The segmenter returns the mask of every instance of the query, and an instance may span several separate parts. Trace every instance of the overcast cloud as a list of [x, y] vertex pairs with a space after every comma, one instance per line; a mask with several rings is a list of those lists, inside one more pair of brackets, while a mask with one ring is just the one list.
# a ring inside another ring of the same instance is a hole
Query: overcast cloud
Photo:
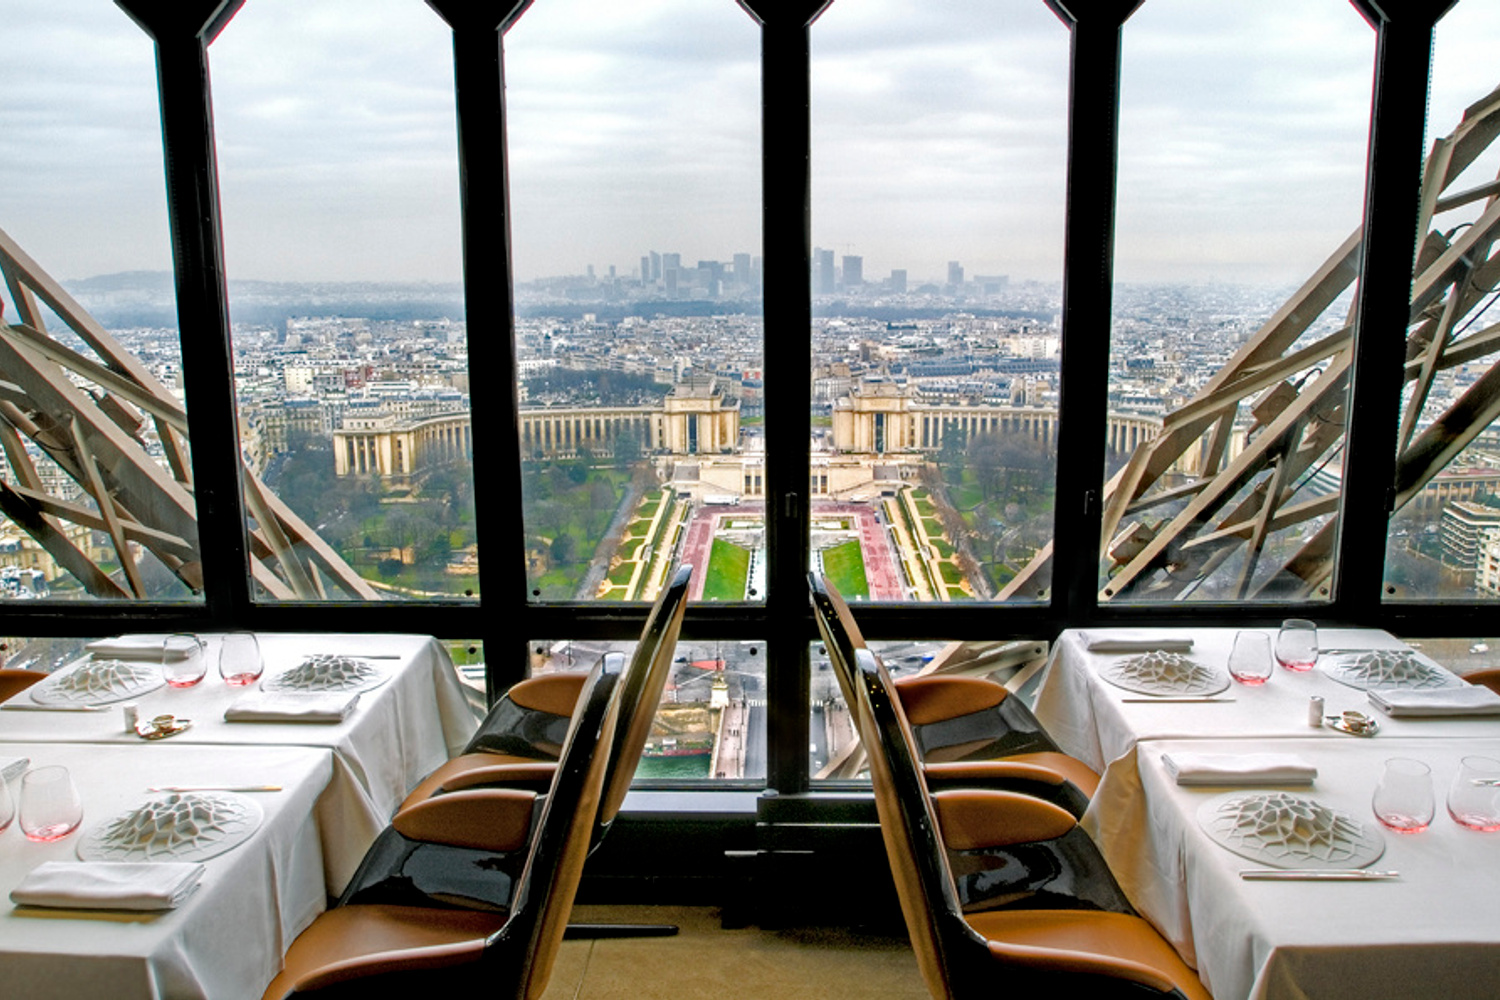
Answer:
[[[962, 260], [968, 272], [1055, 281], [1060, 276], [1068, 32], [1037, 0], [837, 0], [813, 28], [814, 242], [864, 259], [867, 280], [905, 267], [913, 280], [943, 276], [947, 260]], [[1117, 274], [1122, 280], [1299, 281], [1358, 223], [1375, 36], [1345, 0], [1257, 0], [1256, 4], [1148, 0], [1127, 25], [1124, 48]], [[679, 252], [687, 262], [759, 252], [759, 33], [733, 0], [538, 0], [506, 39], [516, 278], [617, 268], [628, 275], [647, 251]], [[210, 50], [230, 277], [273, 279], [458, 281], [460, 261], [450, 32], [420, 0], [250, 0]], [[153, 50], [147, 37], [107, 0], [0, 0], [7, 58], [0, 65], [0, 226], [62, 278], [169, 266]], [[1462, 0], [1440, 27], [1432, 102], [1434, 130], [1448, 132], [1460, 110], [1499, 83], [1500, 3]], [[1496, 176], [1494, 155], [1474, 172]]]

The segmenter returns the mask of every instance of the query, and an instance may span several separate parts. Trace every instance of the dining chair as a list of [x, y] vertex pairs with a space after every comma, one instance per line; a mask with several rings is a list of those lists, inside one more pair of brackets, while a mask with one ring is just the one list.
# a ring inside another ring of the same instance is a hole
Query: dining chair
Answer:
[[[566, 729], [584, 672], [571, 671], [548, 674], [518, 682], [496, 703], [462, 753], [446, 762], [417, 784], [402, 803], [404, 807], [439, 793], [489, 785], [545, 787], [548, 763], [556, 759], [557, 742]], [[643, 714], [630, 707], [625, 712], [634, 721], [617, 733], [612, 757], [627, 766], [621, 786], [610, 793], [605, 824], [613, 821], [643, 749], [654, 711], [664, 690], [686, 605], [686, 594], [694, 567], [687, 564], [679, 566], [652, 606], [622, 682], [626, 706], [636, 706], [649, 702], [649, 711]]]
[[882, 664], [866, 649], [855, 649], [856, 706], [850, 706], [867, 747], [878, 815], [905, 922], [926, 984], [937, 1000], [987, 1000], [1001, 993], [1049, 995], [1065, 991], [1106, 1000], [1143, 997], [1211, 1000], [1210, 995], [1189, 967], [1147, 921], [1131, 912], [1070, 907], [1034, 908], [1022, 905], [966, 913], [951, 859], [953, 852], [981, 852], [1022, 846], [1030, 838], [1055, 839], [1080, 832], [1066, 810], [1014, 793], [987, 790], [947, 791], [930, 795], [900, 717], [899, 699]]
[[411, 841], [455, 844], [482, 852], [519, 855], [514, 888], [505, 906], [488, 909], [458, 908], [459, 900], [432, 899], [428, 905], [350, 904], [325, 911], [290, 945], [282, 972], [266, 988], [262, 999], [367, 997], [375, 987], [413, 993], [492, 996], [512, 1000], [530, 1000], [542, 994], [564, 933], [601, 804], [612, 741], [621, 707], [619, 677], [598, 664], [586, 677], [546, 795], [518, 789], [484, 788], [437, 796], [400, 810], [392, 823]]
[[1500, 669], [1484, 669], [1463, 675], [1463, 679], [1469, 683], [1486, 687], [1500, 695]]
[[[1023, 792], [1052, 802], [1081, 817], [1100, 781], [1098, 773], [1081, 761], [1062, 752], [1020, 698], [1012, 696], [1003, 685], [980, 678], [942, 677], [913, 677], [895, 682], [931, 787], [986, 787]], [[808, 574], [816, 621], [845, 699], [853, 712], [853, 665], [855, 651], [867, 648], [851, 611], [831, 581], [816, 573]]]
[[49, 676], [47, 673], [22, 669], [0, 669], [0, 702], [6, 701]]
[[[523, 856], [513, 850], [495, 852], [482, 846], [446, 842], [441, 836], [419, 839], [409, 837], [395, 822], [377, 837], [336, 905], [397, 902], [415, 905], [433, 898], [475, 909], [501, 909], [507, 905]], [[629, 664], [621, 653], [606, 653], [594, 668], [619, 679], [620, 717], [610, 744], [602, 802], [596, 816], [590, 849], [598, 848], [617, 816], [627, 793], [665, 687], [686, 607], [686, 597], [693, 567], [680, 566], [654, 604]], [[442, 781], [425, 780], [403, 806], [403, 812], [422, 803], [481, 788], [497, 788], [525, 792], [545, 792], [556, 763], [542, 760], [491, 762], [494, 755], [482, 752], [465, 756], [466, 767], [444, 767]], [[669, 935], [677, 932], [671, 925], [589, 925], [572, 925], [569, 936]]]

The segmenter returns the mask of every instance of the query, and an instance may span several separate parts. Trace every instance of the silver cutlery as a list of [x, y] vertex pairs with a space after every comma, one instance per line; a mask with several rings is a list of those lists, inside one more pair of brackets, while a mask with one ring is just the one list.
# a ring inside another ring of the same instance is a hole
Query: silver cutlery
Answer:
[[1291, 880], [1368, 881], [1390, 880], [1399, 877], [1399, 872], [1391, 870], [1341, 869], [1243, 869], [1238, 873], [1243, 880], [1266, 880], [1270, 881]]
[[18, 702], [7, 702], [0, 705], [0, 709], [15, 711], [64, 712], [98, 712], [105, 711], [109, 706], [54, 705], [43, 705], [34, 703]]
[[1148, 697], [1124, 697], [1119, 700], [1125, 703], [1229, 703], [1237, 700], [1231, 697], [1197, 696], [1150, 696]]
[[209, 785], [181, 786], [156, 786], [147, 788], [147, 792], [166, 792], [177, 793], [211, 791], [241, 792], [245, 793], [262, 792], [278, 792], [282, 790], [282, 786], [276, 785]]

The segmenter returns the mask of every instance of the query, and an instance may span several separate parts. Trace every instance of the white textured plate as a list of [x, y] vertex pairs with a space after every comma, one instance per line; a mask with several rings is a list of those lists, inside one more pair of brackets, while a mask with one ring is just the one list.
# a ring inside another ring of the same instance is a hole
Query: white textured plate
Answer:
[[1152, 651], [1118, 661], [1102, 668], [1099, 673], [1109, 683], [1132, 692], [1149, 695], [1174, 696], [1188, 695], [1203, 696], [1219, 693], [1229, 687], [1229, 677], [1226, 672], [1198, 663], [1185, 654], [1160, 651]]
[[1355, 653], [1333, 654], [1320, 663], [1320, 668], [1336, 681], [1359, 690], [1384, 689], [1437, 689], [1459, 687], [1465, 683], [1460, 677], [1441, 667], [1424, 660], [1416, 652], [1408, 650], [1372, 650]]
[[56, 673], [28, 689], [31, 698], [39, 704], [51, 706], [96, 706], [127, 700], [164, 686], [165, 682], [160, 666], [138, 661], [87, 658], [72, 667]]
[[313, 654], [307, 656], [295, 667], [262, 680], [261, 685], [264, 691], [287, 693], [352, 693], [370, 690], [385, 683], [390, 675], [386, 668], [361, 657], [335, 654]]
[[234, 849], [254, 834], [263, 821], [263, 807], [246, 797], [227, 792], [161, 793], [138, 806], [91, 828], [78, 844], [77, 855], [84, 861], [202, 861]]
[[1372, 822], [1363, 822], [1307, 797], [1284, 792], [1239, 792], [1216, 796], [1199, 806], [1198, 823], [1211, 838], [1233, 853], [1270, 867], [1347, 869], [1362, 868], [1378, 860], [1384, 852], [1385, 838]]

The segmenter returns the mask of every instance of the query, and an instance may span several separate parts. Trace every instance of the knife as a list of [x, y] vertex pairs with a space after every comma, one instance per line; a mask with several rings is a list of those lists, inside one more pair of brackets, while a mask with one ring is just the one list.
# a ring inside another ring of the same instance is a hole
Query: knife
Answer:
[[1124, 697], [1119, 700], [1124, 703], [1224, 703], [1233, 702], [1237, 699], [1231, 697], [1201, 696], [1150, 696], [1148, 697]]
[[1243, 869], [1238, 873], [1243, 880], [1320, 880], [1343, 881], [1372, 881], [1393, 879], [1399, 877], [1399, 872], [1392, 870], [1340, 869]]
[[18, 711], [65, 712], [98, 712], [106, 710], [107, 706], [59, 705], [44, 705], [32, 703], [8, 702], [0, 705], [0, 709]]
[[280, 792], [283, 786], [274, 785], [217, 786], [213, 785], [203, 785], [201, 786], [163, 786], [147, 787], [148, 792], [166, 792], [177, 793], [211, 791], [240, 792], [244, 793], [255, 792]]

